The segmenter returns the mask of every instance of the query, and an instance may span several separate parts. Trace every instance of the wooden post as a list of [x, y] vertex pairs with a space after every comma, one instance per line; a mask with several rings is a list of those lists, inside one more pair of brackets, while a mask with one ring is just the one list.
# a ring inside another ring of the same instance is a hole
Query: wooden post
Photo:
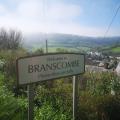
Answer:
[[48, 53], [48, 41], [46, 39], [46, 53]]
[[28, 120], [33, 120], [34, 118], [34, 86], [35, 85], [31, 84], [29, 85], [28, 86]]
[[78, 99], [77, 101], [78, 95], [78, 76], [73, 76], [73, 120], [77, 120], [77, 111]]

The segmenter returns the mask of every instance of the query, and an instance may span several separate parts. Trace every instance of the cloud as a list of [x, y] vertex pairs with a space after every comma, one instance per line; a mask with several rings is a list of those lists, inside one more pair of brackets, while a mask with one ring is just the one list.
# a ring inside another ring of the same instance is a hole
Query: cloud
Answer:
[[68, 4], [60, 2], [58, 3], [48, 4], [46, 5], [43, 1], [39, 0], [21, 0], [21, 2], [17, 0], [16, 0], [18, 3], [15, 11], [11, 11], [7, 10], [6, 9], [8, 9], [2, 6], [3, 7], [1, 7], [4, 14], [5, 12], [5, 10], [8, 11], [7, 12], [4, 17], [2, 16], [0, 16], [0, 20], [2, 24], [6, 24], [5, 26], [9, 25], [10, 26], [14, 26], [18, 27], [23, 25], [21, 24], [25, 24], [23, 26], [27, 25], [25, 26], [27, 27], [29, 23], [29, 26], [33, 26], [37, 24], [39, 24], [36, 26], [40, 26], [42, 23], [42, 26], [46, 24], [50, 26], [54, 24], [52, 23], [57, 23], [61, 24], [67, 21], [68, 22], [72, 20], [74, 18], [80, 15], [81, 11], [81, 9], [80, 7], [76, 5]]
[[32, 18], [33, 19], [34, 18], [35, 19], [43, 17], [41, 16], [43, 11], [43, 3], [40, 1], [27, 1], [29, 0], [25, 1], [19, 4], [18, 8], [17, 9], [17, 14], [21, 15], [20, 16], [25, 18], [26, 19]]
[[21, 2], [18, 7], [16, 11], [18, 12], [16, 13], [20, 15], [20, 16], [25, 18], [26, 19], [33, 19], [45, 22], [47, 21], [48, 22], [58, 22], [62, 21], [62, 22], [66, 21], [70, 21], [74, 18], [80, 16], [80, 15], [82, 11], [83, 10], [79, 7], [81, 6], [75, 5], [64, 3], [59, 2], [55, 3], [57, 2], [51, 4], [47, 4], [44, 2], [40, 0], [33, 0], [35, 1], [29, 0], [31, 1], [26, 0], [26, 1]]
[[8, 12], [5, 6], [1, 4], [0, 5], [0, 15], [2, 16]]
[[82, 12], [82, 10], [80, 6], [76, 5], [69, 4], [69, 5], [61, 3], [56, 3], [58, 4], [52, 4], [50, 7], [49, 5], [46, 13], [46, 17], [50, 19], [51, 21], [51, 19], [54, 20], [61, 21], [62, 20], [66, 20], [64, 21], [69, 20], [67, 21], [71, 20], [76, 17], [80, 16]]
[[[73, 21], [79, 17], [80, 20], [81, 14], [84, 14], [84, 11], [80, 5], [79, 6], [76, 4], [70, 4], [62, 2], [47, 3], [47, 4], [42, 1], [44, 0], [15, 0], [15, 1], [16, 5], [15, 9], [14, 11], [10, 10], [8, 10], [7, 6], [1, 5], [0, 6], [0, 26], [7, 28], [12, 28], [19, 29], [24, 33], [44, 32], [51, 33], [55, 33], [53, 32], [60, 33], [75, 34], [91, 36], [100, 36], [104, 35], [105, 29], [106, 28], [100, 28], [89, 26], [86, 27], [81, 25], [80, 23], [76, 23]], [[110, 33], [110, 35], [114, 35], [118, 34], [119, 36], [118, 30], [111, 30]], [[14, 0], [10, 0], [13, 2]]]

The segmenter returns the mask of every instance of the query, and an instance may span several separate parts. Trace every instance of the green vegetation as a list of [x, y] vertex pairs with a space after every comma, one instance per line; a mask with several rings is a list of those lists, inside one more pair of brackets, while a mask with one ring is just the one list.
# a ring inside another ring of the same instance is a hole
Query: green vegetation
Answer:
[[111, 51], [115, 53], [120, 53], [120, 47], [114, 47], [116, 48], [112, 48]]
[[[77, 120], [120, 120], [120, 77], [119, 77], [114, 73], [105, 72], [101, 73], [92, 73], [86, 72], [85, 74], [80, 76], [79, 84], [78, 101], [78, 107]], [[40, 54], [44, 52], [44, 50], [43, 49], [39, 49], [35, 51], [32, 53], [28, 53], [25, 49], [21, 47], [17, 47], [14, 51], [14, 49], [6, 48], [5, 49], [1, 48], [0, 51], [0, 60], [4, 61], [4, 66], [0, 68], [0, 120], [27, 120], [27, 111], [28, 105], [27, 96], [26, 92], [27, 90], [26, 86], [22, 88], [23, 87], [20, 88], [16, 87], [16, 59], [22, 56], [24, 56], [34, 54]], [[72, 79], [73, 78], [69, 77], [68, 78], [64, 78], [56, 80], [46, 82], [42, 82], [38, 85], [35, 85], [34, 112], [34, 120], [72, 120]], [[68, 52], [67, 50], [59, 48], [56, 49], [57, 52]]]
[[[115, 75], [111, 73], [87, 73], [82, 76], [81, 76], [80, 80], [82, 80], [79, 85], [78, 107], [78, 119], [87, 120], [119, 120], [120, 116], [119, 117], [120, 111], [120, 78], [119, 78]], [[35, 103], [34, 116], [35, 114], [34, 120], [65, 120], [72, 120], [72, 78], [65, 78], [63, 79], [55, 80], [50, 83], [48, 82], [44, 82], [39, 85], [38, 84], [35, 88], [36, 94], [34, 99]], [[10, 120], [26, 120], [27, 118], [27, 96], [23, 94], [19, 95], [19, 97], [14, 97], [14, 93], [11, 92], [13, 91], [8, 91], [8, 89], [6, 85], [5, 87], [4, 80], [4, 76], [2, 72], [0, 75], [0, 82], [1, 80], [0, 87], [0, 112], [0, 119], [5, 120], [9, 119]], [[110, 91], [114, 91], [113, 95]], [[48, 85], [50, 84], [51, 86]]]
[[27, 99], [25, 97], [21, 96], [20, 96], [17, 98], [15, 98], [13, 93], [7, 89], [7, 88], [4, 84], [4, 76], [1, 72], [0, 74], [0, 119], [3, 120], [25, 120], [26, 116], [27, 104]]
[[[48, 51], [49, 53], [58, 52], [62, 52], [60, 51], [64, 52], [62, 51], [73, 52], [86, 52], [90, 50], [92, 48], [86, 47], [74, 47], [70, 46], [72, 47], [67, 46], [69, 47], [64, 47], [64, 45], [62, 46], [63, 45], [58, 45], [58, 47], [56, 46], [57, 47], [49, 46], [48, 47]], [[42, 49], [45, 51], [45, 47], [44, 45], [44, 49], [43, 46], [37, 46], [37, 45], [33, 47], [32, 50], [34, 52], [38, 50], [38, 49]]]
[[112, 54], [114, 55], [117, 54], [119, 55], [120, 53], [120, 46], [118, 45], [113, 45], [115, 46], [110, 46], [102, 48], [101, 50], [103, 53]]

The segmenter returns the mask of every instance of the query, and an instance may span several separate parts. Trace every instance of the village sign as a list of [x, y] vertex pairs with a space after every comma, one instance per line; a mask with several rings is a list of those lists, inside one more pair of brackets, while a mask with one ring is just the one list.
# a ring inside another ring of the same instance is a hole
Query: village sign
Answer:
[[77, 75], [77, 74], [84, 73], [85, 69], [84, 56], [83, 54], [71, 53], [60, 53], [58, 54], [49, 54], [45, 55], [35, 56], [20, 58], [17, 60], [18, 76], [18, 84], [21, 85], [25, 84], [29, 84], [42, 81], [54, 79], [62, 77]]

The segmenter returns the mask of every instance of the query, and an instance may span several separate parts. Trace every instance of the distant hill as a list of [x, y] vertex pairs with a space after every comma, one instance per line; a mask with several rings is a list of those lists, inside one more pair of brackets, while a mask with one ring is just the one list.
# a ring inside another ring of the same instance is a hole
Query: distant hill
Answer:
[[41, 33], [37, 34], [34, 34], [25, 36], [25, 42], [24, 40], [25, 47], [31, 48], [36, 47], [40, 48], [41, 47], [45, 46], [45, 41], [47, 38], [49, 47], [61, 47], [76, 48], [83, 47], [92, 48], [111, 46], [116, 44], [120, 44], [120, 37], [109, 37], [105, 38], [101, 37], [90, 37], [82, 36], [67, 34], [46, 34]]

